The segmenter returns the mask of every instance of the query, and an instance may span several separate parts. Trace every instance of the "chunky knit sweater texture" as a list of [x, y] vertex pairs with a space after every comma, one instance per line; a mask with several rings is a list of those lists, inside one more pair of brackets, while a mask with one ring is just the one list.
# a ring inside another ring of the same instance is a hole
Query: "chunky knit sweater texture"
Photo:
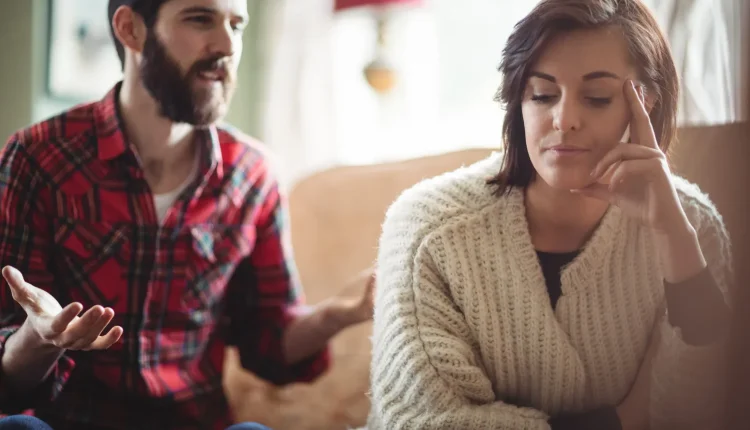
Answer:
[[[663, 278], [651, 231], [611, 206], [582, 252], [561, 272], [562, 296], [553, 310], [526, 220], [523, 191], [515, 190], [505, 197], [496, 197], [485, 181], [499, 170], [500, 154], [495, 154], [484, 161], [425, 181], [402, 194], [388, 211], [379, 247], [371, 377], [372, 410], [368, 420], [368, 430], [434, 429], [461, 430], [549, 429], [548, 419], [556, 414], [582, 412], [621, 402], [631, 389], [653, 334], [658, 334], [658, 351], [652, 364], [650, 405], [651, 428], [708, 428], [718, 412], [723, 341], [706, 346], [692, 346], [683, 341], [679, 328], [671, 327], [665, 311]], [[674, 180], [682, 205], [696, 230], [710, 271], [726, 296], [731, 279], [729, 239], [721, 219], [711, 201], [694, 185], [675, 175]]]

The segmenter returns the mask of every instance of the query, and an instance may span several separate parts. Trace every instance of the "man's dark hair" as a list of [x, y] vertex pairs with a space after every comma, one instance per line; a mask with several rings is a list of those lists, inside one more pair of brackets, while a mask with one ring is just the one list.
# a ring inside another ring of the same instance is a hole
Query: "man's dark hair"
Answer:
[[109, 0], [108, 13], [110, 32], [114, 42], [122, 68], [124, 71], [125, 59], [125, 55], [124, 48], [115, 35], [113, 25], [113, 18], [116, 11], [120, 6], [128, 6], [137, 14], [142, 17], [148, 30], [151, 31], [156, 21], [160, 7], [168, 0]]

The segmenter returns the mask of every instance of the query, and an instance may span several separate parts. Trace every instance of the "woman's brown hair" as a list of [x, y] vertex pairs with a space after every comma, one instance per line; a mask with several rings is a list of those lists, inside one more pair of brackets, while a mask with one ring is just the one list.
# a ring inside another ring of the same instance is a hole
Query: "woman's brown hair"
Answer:
[[639, 0], [541, 0], [528, 16], [517, 23], [505, 46], [499, 70], [502, 74], [502, 83], [495, 97], [506, 110], [503, 127], [503, 142], [504, 154], [501, 172], [489, 181], [499, 196], [515, 187], [527, 187], [534, 179], [536, 175], [527, 150], [521, 104], [529, 73], [541, 53], [552, 39], [558, 34], [581, 29], [593, 29], [612, 26], [620, 27], [627, 42], [631, 59], [641, 80], [654, 102], [650, 115], [651, 122], [661, 149], [666, 152], [676, 133], [676, 114], [679, 91], [679, 80], [673, 58], [666, 39], [651, 11]]

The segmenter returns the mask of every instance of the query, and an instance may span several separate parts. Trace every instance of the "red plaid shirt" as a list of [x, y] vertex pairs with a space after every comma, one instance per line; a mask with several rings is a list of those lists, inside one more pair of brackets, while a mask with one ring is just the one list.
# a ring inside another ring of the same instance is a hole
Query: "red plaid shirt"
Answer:
[[[225, 345], [239, 346], [243, 367], [276, 384], [312, 380], [328, 367], [327, 350], [295, 366], [284, 366], [281, 337], [302, 299], [290, 251], [283, 201], [261, 149], [255, 141], [227, 128], [210, 127], [197, 133], [202, 153], [197, 177], [178, 198], [160, 226], [152, 195], [137, 157], [126, 140], [117, 111], [118, 85], [100, 102], [79, 106], [61, 115], [12, 135], [0, 158], [0, 264], [18, 267], [28, 282], [53, 294], [63, 306], [76, 300], [88, 308], [97, 304], [110, 307], [116, 312], [112, 324], [124, 327], [122, 339], [107, 351], [66, 352], [50, 376], [30, 397], [21, 400], [7, 390], [0, 375], [0, 411], [12, 414], [29, 407], [55, 428], [224, 429], [231, 421], [221, 382]], [[0, 285], [0, 357], [7, 339], [25, 319], [24, 312], [14, 301], [4, 280]]]

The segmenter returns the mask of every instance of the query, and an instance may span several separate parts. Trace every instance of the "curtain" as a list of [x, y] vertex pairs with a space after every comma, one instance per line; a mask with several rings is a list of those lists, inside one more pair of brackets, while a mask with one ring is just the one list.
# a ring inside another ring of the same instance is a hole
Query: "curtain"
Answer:
[[264, 67], [262, 83], [259, 89], [259, 136], [271, 149], [277, 159], [276, 168], [286, 185], [290, 185], [298, 178], [316, 169], [336, 164], [333, 134], [333, 81], [331, 47], [331, 37], [333, 0], [262, 0], [264, 6], [259, 9], [263, 16], [257, 19], [260, 25], [256, 47], [256, 53]]
[[656, 15], [670, 42], [682, 83], [682, 95], [679, 107], [678, 124], [683, 125], [703, 125], [729, 123], [747, 119], [747, 87], [749, 74], [746, 42], [749, 35], [747, 25], [750, 20], [750, 3], [746, 0], [646, 0]]

